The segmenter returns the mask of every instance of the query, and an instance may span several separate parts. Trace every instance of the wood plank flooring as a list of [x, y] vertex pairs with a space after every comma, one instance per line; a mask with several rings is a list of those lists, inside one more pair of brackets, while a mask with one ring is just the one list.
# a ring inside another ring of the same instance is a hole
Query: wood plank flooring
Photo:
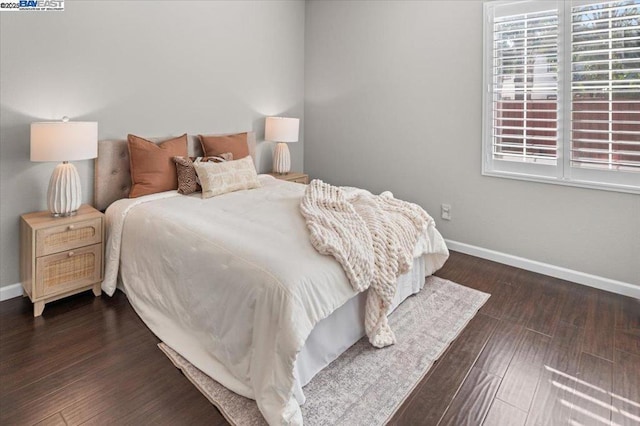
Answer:
[[[432, 368], [390, 421], [394, 425], [640, 425], [640, 301], [454, 252], [446, 265], [437, 275], [493, 295]], [[89, 292], [46, 305], [43, 317], [32, 318], [32, 306], [27, 299], [17, 298], [0, 303], [0, 425], [100, 425], [104, 424], [203, 425], [226, 425], [224, 418], [172, 364], [156, 346], [158, 340], [138, 318], [123, 294], [96, 298]]]

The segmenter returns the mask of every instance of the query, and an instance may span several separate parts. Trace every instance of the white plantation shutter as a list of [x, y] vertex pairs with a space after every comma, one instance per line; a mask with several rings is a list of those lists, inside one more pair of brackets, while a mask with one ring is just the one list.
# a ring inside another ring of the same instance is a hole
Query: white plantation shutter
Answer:
[[483, 152], [483, 174], [632, 192], [640, 192], [640, 0], [596, 2], [586, 1], [498, 1], [485, 3], [485, 78]]
[[598, 169], [640, 171], [640, 1], [617, 1], [574, 6], [571, 10], [571, 97], [572, 101], [571, 128], [571, 167], [589, 167]]
[[557, 155], [557, 126], [558, 72], [557, 68], [558, 52], [558, 9], [537, 11], [513, 15], [495, 17], [493, 25], [493, 97], [492, 154], [494, 159], [550, 164], [556, 165]]

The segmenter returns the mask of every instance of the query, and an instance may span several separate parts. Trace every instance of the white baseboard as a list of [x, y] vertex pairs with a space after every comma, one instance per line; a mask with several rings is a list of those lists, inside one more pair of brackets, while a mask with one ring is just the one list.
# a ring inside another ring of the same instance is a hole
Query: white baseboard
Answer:
[[446, 239], [446, 243], [449, 249], [504, 264], [565, 280], [634, 298], [640, 299], [640, 286], [599, 276], [589, 274], [553, 265], [540, 262], [508, 254]]
[[21, 283], [18, 283], [7, 286], [0, 287], [0, 301], [7, 300], [16, 297], [22, 296], [22, 287]]

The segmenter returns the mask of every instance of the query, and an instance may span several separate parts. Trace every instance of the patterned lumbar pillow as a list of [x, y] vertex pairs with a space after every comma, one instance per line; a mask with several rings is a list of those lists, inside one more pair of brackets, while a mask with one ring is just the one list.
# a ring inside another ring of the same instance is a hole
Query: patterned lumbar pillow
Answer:
[[194, 167], [202, 185], [202, 198], [208, 198], [230, 192], [246, 189], [250, 189], [260, 187], [260, 185], [255, 167], [251, 155], [242, 159], [218, 163], [208, 162], [195, 162]]
[[173, 157], [176, 167], [178, 183], [178, 193], [187, 195], [201, 190], [200, 185], [194, 166], [194, 162], [221, 162], [233, 160], [233, 155], [230, 153], [224, 153], [218, 156], [206, 157], [187, 157], [179, 156]]

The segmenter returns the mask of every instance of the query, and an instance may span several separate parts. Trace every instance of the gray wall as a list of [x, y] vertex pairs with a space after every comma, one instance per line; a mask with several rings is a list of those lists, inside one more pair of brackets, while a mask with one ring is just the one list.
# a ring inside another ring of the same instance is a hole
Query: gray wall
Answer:
[[[595, 275], [640, 285], [640, 196], [634, 195], [481, 176], [482, 16], [482, 3], [477, 1], [351, 2], [309, 1], [306, 8], [305, 81], [305, 170], [311, 175], [332, 183], [359, 186], [378, 192], [389, 189], [397, 196], [419, 203], [436, 218], [438, 229], [449, 239]], [[451, 203], [453, 220], [448, 223], [439, 219], [441, 203]]]
[[[255, 130], [258, 138], [258, 159], [260, 171], [270, 171], [272, 143], [262, 142], [265, 116], [279, 114], [303, 118], [305, 4], [301, 1], [257, 1], [253, 2], [215, 1], [121, 1], [87, 2], [65, 1], [65, 12], [30, 12], [2, 13], [0, 17], [0, 287], [18, 283], [19, 216], [26, 212], [46, 209], [46, 189], [54, 163], [30, 163], [29, 158], [29, 124], [34, 121], [56, 120], [66, 115], [75, 120], [98, 121], [100, 138], [125, 138], [128, 133], [151, 136]], [[75, 162], [82, 180], [84, 201], [92, 201], [93, 161]], [[290, 145], [293, 170], [303, 170], [303, 142]]]

